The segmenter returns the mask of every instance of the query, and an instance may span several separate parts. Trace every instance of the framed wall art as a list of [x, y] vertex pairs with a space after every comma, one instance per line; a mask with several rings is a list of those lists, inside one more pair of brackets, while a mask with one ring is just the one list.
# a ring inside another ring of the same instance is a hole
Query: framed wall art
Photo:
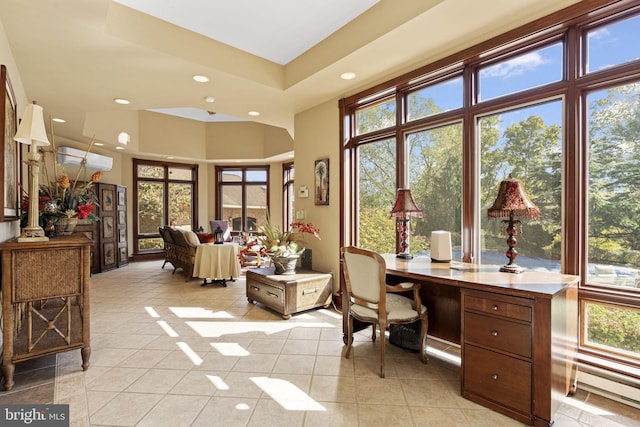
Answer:
[[20, 167], [20, 146], [13, 138], [17, 130], [17, 121], [15, 96], [9, 79], [6, 67], [0, 64], [0, 107], [1, 111], [0, 120], [0, 124], [3, 131], [3, 146], [0, 166], [3, 178], [3, 184], [0, 189], [0, 198], [3, 202], [3, 208], [0, 212], [0, 221], [14, 220], [18, 218], [19, 199], [18, 182]]
[[314, 175], [315, 201], [315, 205], [329, 205], [329, 159], [327, 158], [315, 160]]

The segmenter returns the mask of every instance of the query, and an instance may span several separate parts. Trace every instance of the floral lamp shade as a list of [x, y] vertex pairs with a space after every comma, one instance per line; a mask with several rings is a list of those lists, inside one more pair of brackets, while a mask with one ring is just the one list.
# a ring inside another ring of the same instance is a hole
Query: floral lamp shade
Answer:
[[488, 210], [488, 216], [491, 218], [508, 218], [511, 216], [518, 218], [528, 218], [537, 219], [540, 214], [539, 208], [530, 200], [525, 191], [521, 180], [516, 179], [509, 175], [508, 179], [503, 180], [500, 185], [498, 194], [493, 204]]

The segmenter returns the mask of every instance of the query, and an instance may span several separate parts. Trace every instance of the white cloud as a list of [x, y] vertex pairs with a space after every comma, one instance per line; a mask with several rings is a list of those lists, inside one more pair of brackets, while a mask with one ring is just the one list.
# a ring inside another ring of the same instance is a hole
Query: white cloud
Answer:
[[521, 75], [542, 65], [547, 61], [537, 52], [532, 52], [495, 65], [482, 70], [481, 75], [484, 77], [500, 77], [504, 79], [507, 79], [511, 77]]

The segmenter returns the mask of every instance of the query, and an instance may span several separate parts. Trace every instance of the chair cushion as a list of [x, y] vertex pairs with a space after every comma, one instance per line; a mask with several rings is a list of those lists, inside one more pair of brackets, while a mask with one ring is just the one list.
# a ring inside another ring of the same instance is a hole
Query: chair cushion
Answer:
[[[194, 232], [190, 230], [180, 229], [179, 228], [175, 230], [177, 230], [179, 234], [183, 237], [186, 244], [185, 246], [189, 246], [194, 247], [199, 246], [200, 242], [195, 232]], [[180, 239], [175, 239], [177, 244], [181, 244], [178, 240]]]
[[[414, 319], [418, 317], [417, 313], [413, 308], [413, 300], [403, 296], [391, 293], [386, 293], [386, 303], [387, 317], [388, 321], [402, 321]], [[351, 305], [351, 311], [358, 317], [362, 319], [377, 319], [378, 315], [377, 311], [373, 309], [355, 304]], [[426, 312], [426, 307], [421, 304], [421, 313]]]

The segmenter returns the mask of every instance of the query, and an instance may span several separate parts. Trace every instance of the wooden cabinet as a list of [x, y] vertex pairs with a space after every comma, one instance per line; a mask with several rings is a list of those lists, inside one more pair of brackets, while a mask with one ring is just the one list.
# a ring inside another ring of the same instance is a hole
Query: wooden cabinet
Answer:
[[566, 299], [562, 292], [550, 298], [518, 297], [476, 290], [462, 289], [462, 393], [464, 397], [489, 407], [530, 425], [548, 426], [552, 424], [552, 416], [573, 384], [572, 380], [575, 376], [568, 362], [570, 358], [567, 325]]
[[78, 224], [76, 230], [95, 242], [92, 248], [91, 273], [97, 273], [121, 267], [128, 263], [128, 258], [126, 196], [126, 187], [120, 185], [101, 183], [95, 183], [95, 190], [100, 204], [95, 213], [101, 220], [93, 223], [83, 222]]
[[89, 278], [91, 241], [80, 235], [59, 236], [46, 242], [20, 243], [14, 240], [0, 244], [2, 260], [2, 331], [3, 341], [2, 372], [5, 378], [4, 389], [9, 391], [14, 385], [13, 378], [15, 363], [46, 355], [81, 348], [82, 366], [84, 371], [89, 367], [90, 345], [90, 317]]
[[271, 308], [281, 314], [284, 319], [289, 319], [291, 314], [322, 306], [327, 308], [331, 302], [332, 282], [332, 275], [327, 273], [321, 273], [309, 270], [299, 270], [293, 275], [274, 275], [274, 267], [248, 270], [246, 274], [246, 290], [248, 301], [252, 303], [257, 301]]

